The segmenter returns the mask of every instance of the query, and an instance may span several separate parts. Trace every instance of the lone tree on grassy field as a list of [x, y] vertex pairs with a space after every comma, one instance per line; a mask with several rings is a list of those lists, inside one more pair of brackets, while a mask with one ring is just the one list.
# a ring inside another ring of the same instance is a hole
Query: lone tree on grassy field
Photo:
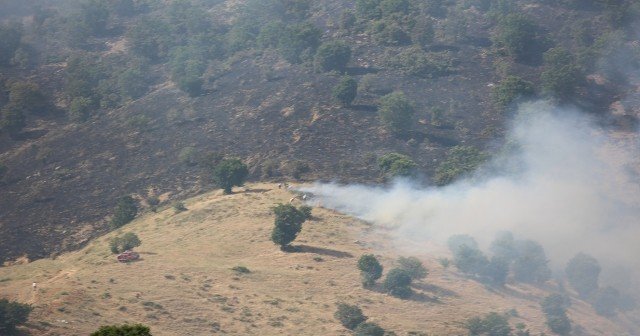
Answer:
[[296, 238], [302, 227], [302, 223], [306, 220], [307, 216], [304, 212], [289, 204], [279, 204], [272, 209], [275, 214], [275, 224], [271, 238], [274, 243], [280, 246], [282, 250], [286, 250], [290, 243]]
[[350, 106], [357, 94], [357, 81], [346, 74], [334, 88], [332, 92], [333, 98], [343, 106], [346, 107]]
[[213, 170], [213, 179], [218, 186], [223, 189], [225, 194], [231, 194], [233, 186], [242, 186], [247, 178], [249, 172], [247, 167], [240, 159], [234, 158], [229, 159], [225, 159], [215, 166]]
[[27, 304], [23, 304], [18, 302], [12, 301], [11, 302], [6, 299], [0, 299], [0, 335], [10, 335], [16, 332], [16, 326], [23, 324], [27, 321], [29, 315], [32, 310], [31, 306]]
[[131, 250], [135, 247], [140, 246], [141, 242], [137, 235], [131, 232], [128, 232], [122, 236], [114, 237], [110, 242], [110, 250], [115, 254], [121, 253], [127, 250]]
[[579, 253], [570, 260], [567, 265], [565, 270], [569, 281], [572, 287], [578, 292], [580, 296], [584, 298], [597, 291], [599, 287], [598, 283], [598, 279], [601, 269], [597, 260], [593, 257], [583, 253]]
[[375, 281], [379, 279], [382, 275], [383, 270], [383, 266], [379, 262], [375, 256], [371, 254], [364, 254], [358, 261], [358, 267], [361, 272], [362, 283], [364, 287], [369, 287], [375, 284]]
[[134, 219], [137, 214], [138, 209], [135, 200], [130, 196], [124, 196], [118, 200], [115, 211], [114, 210], [114, 215], [111, 221], [111, 226], [114, 228], [118, 228], [130, 222]]
[[415, 257], [400, 257], [398, 260], [399, 268], [405, 270], [413, 280], [417, 280], [425, 278], [428, 274], [428, 270], [424, 267], [421, 261]]
[[151, 336], [150, 329], [149, 327], [141, 324], [136, 324], [134, 325], [123, 325], [119, 326], [115, 325], [109, 326], [103, 326], [97, 331], [92, 333], [91, 336]]

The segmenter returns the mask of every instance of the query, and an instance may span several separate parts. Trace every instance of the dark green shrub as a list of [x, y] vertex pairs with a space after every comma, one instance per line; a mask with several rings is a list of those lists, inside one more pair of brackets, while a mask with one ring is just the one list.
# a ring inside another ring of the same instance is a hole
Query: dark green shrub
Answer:
[[114, 228], [118, 228], [130, 222], [134, 219], [137, 214], [138, 209], [135, 200], [130, 196], [124, 196], [118, 200], [114, 213], [113, 217], [111, 220], [111, 226]]
[[299, 207], [299, 211], [304, 214], [306, 220], [311, 219], [312, 215], [312, 207], [305, 205], [303, 205]]
[[0, 180], [2, 180], [2, 179], [8, 170], [8, 169], [5, 164], [0, 163]]
[[545, 69], [540, 76], [543, 90], [547, 93], [561, 99], [566, 99], [571, 97], [575, 94], [576, 88], [583, 80], [583, 75], [580, 68], [577, 66], [575, 58], [564, 48], [558, 47], [548, 50], [543, 56]]
[[16, 51], [20, 46], [21, 36], [22, 38], [22, 32], [21, 27], [13, 25], [12, 26], [4, 25], [0, 25], [0, 65], [8, 65], [13, 57]]
[[49, 108], [49, 103], [37, 84], [29, 82], [24, 82], [20, 81], [14, 83], [9, 86], [9, 104], [15, 105], [16, 107], [21, 109], [25, 114], [44, 114]]
[[0, 334], [5, 335], [10, 335], [16, 332], [16, 327], [23, 324], [27, 322], [29, 315], [33, 308], [29, 305], [13, 301], [9, 301], [6, 299], [0, 299]]
[[274, 243], [280, 246], [282, 250], [285, 250], [288, 245], [295, 239], [302, 228], [302, 225], [306, 219], [306, 215], [292, 205], [288, 204], [279, 204], [272, 209], [275, 215], [274, 228], [272, 232], [271, 238]]
[[115, 254], [121, 253], [127, 250], [131, 250], [135, 247], [140, 246], [141, 242], [137, 235], [131, 232], [127, 232], [122, 236], [115, 237], [111, 239], [109, 244], [111, 252]]
[[280, 40], [287, 30], [287, 25], [280, 21], [274, 21], [268, 23], [261, 28], [260, 32], [257, 37], [257, 43], [260, 48], [277, 48]]
[[204, 53], [196, 46], [177, 47], [172, 53], [170, 62], [172, 79], [181, 90], [187, 93], [192, 97], [200, 95], [202, 91], [203, 80], [202, 77], [207, 65]]
[[505, 232], [498, 235], [495, 240], [491, 243], [490, 250], [494, 256], [502, 259], [510, 263], [517, 257], [516, 241], [515, 240], [512, 233], [508, 232]]
[[525, 99], [531, 97], [536, 93], [532, 83], [516, 76], [508, 76], [500, 81], [493, 89], [493, 100], [498, 107], [503, 108], [514, 102], [516, 102], [521, 99]]
[[369, 32], [374, 40], [378, 43], [386, 45], [405, 45], [410, 43], [411, 39], [408, 33], [399, 24], [394, 21], [390, 20], [378, 20], [370, 23], [369, 28]]
[[224, 159], [213, 168], [213, 179], [217, 186], [223, 189], [225, 194], [231, 194], [233, 186], [242, 186], [247, 178], [249, 172], [247, 166], [239, 159], [232, 158], [230, 159]]
[[74, 122], [83, 122], [87, 120], [91, 114], [91, 110], [93, 106], [93, 102], [90, 98], [82, 97], [75, 97], [71, 102], [69, 108], [69, 119]]
[[358, 261], [358, 268], [361, 272], [362, 283], [364, 287], [368, 287], [374, 285], [376, 280], [378, 280], [382, 275], [383, 270], [383, 266], [379, 262], [375, 256], [371, 254], [362, 255]]
[[115, 325], [109, 326], [102, 326], [98, 331], [91, 333], [91, 336], [151, 336], [150, 328], [141, 324], [134, 325], [123, 325], [119, 326]]
[[0, 130], [9, 134], [13, 136], [19, 133], [26, 125], [26, 117], [22, 109], [17, 106], [13, 104], [7, 104], [0, 111]]
[[541, 303], [541, 306], [544, 313], [549, 316], [555, 316], [565, 314], [567, 309], [570, 307], [571, 303], [570, 299], [566, 296], [559, 294], [551, 294], [546, 296]]
[[526, 16], [518, 13], [519, 14], [509, 14], [503, 17], [499, 22], [494, 39], [498, 46], [503, 47], [509, 55], [518, 61], [529, 61], [534, 60], [539, 57], [541, 50], [542, 52], [544, 42], [539, 35], [540, 29], [533, 21]]
[[463, 176], [472, 172], [486, 160], [486, 155], [474, 147], [468, 146], [455, 146], [448, 151], [446, 159], [439, 164], [435, 171], [434, 181], [438, 186], [446, 185], [452, 182], [457, 178]]
[[412, 27], [410, 33], [411, 40], [413, 44], [418, 46], [423, 47], [433, 42], [434, 37], [435, 33], [432, 21], [428, 19], [424, 18], [420, 18]]
[[569, 282], [572, 286], [579, 294], [582, 297], [587, 297], [594, 292], [598, 290], [598, 279], [601, 269], [597, 260], [593, 257], [583, 253], [579, 253], [569, 261], [565, 269]]
[[504, 286], [506, 282], [509, 270], [509, 263], [505, 260], [501, 258], [493, 256], [484, 269], [483, 274], [484, 277], [483, 281], [495, 286]]
[[351, 105], [357, 94], [357, 81], [349, 76], [343, 76], [340, 81], [334, 88], [332, 92], [333, 98], [343, 106], [347, 107]]
[[279, 40], [278, 49], [283, 58], [289, 62], [295, 64], [306, 60], [313, 56], [320, 41], [321, 33], [319, 29], [309, 22], [305, 22], [289, 26], [288, 26], [286, 31]]
[[334, 70], [342, 72], [344, 71], [351, 57], [351, 48], [345, 43], [341, 41], [330, 41], [322, 44], [317, 50], [315, 57], [316, 68], [323, 71], [330, 71]]
[[428, 270], [424, 267], [421, 261], [415, 257], [400, 257], [398, 260], [399, 268], [405, 270], [413, 280], [417, 280], [425, 278], [428, 274]]
[[309, 172], [311, 169], [307, 162], [300, 160], [295, 160], [288, 163], [286, 168], [290, 176], [297, 180], [301, 179], [302, 175]]
[[387, 63], [391, 67], [397, 69], [408, 75], [424, 78], [430, 78], [447, 75], [453, 71], [453, 63], [454, 61], [450, 54], [446, 52], [434, 53], [426, 53], [419, 47], [411, 47], [390, 58]]
[[174, 213], [178, 213], [183, 212], [188, 210], [184, 204], [183, 202], [177, 202], [173, 204]]
[[355, 7], [356, 15], [359, 19], [363, 20], [367, 20], [376, 19], [381, 17], [381, 12], [379, 7], [381, 0], [356, 0]]
[[148, 18], [144, 17], [131, 26], [126, 34], [127, 39], [130, 48], [133, 53], [147, 58], [153, 61], [157, 61], [168, 56], [169, 51], [173, 44], [172, 39], [170, 26], [164, 21], [154, 18]]
[[483, 318], [479, 317], [474, 317], [466, 321], [466, 327], [469, 331], [470, 336], [482, 335], [493, 336], [511, 336], [512, 329], [509, 325], [507, 317], [494, 312], [492, 312], [484, 316]]
[[546, 320], [546, 323], [550, 330], [559, 335], [569, 335], [571, 331], [571, 323], [566, 314], [560, 314], [562, 315], [548, 316]]
[[367, 317], [363, 315], [362, 311], [359, 307], [355, 305], [351, 305], [344, 303], [338, 303], [338, 308], [334, 315], [335, 318], [339, 320], [342, 325], [346, 328], [352, 330], [356, 328], [360, 324], [367, 320]]
[[379, 116], [384, 126], [394, 135], [398, 136], [406, 134], [410, 130], [415, 109], [412, 102], [401, 92], [394, 92], [380, 98]]
[[385, 290], [391, 295], [400, 298], [405, 299], [410, 297], [413, 293], [410, 287], [412, 280], [410, 274], [406, 270], [398, 268], [394, 268], [386, 275], [385, 280], [383, 284]]
[[378, 325], [374, 323], [370, 322], [365, 322], [360, 324], [355, 328], [354, 332], [354, 336], [384, 336], [385, 334], [385, 330]]
[[411, 176], [416, 172], [417, 164], [409, 157], [405, 155], [397, 153], [388, 153], [378, 158], [378, 166], [383, 173], [388, 177], [407, 176]]
[[454, 265], [462, 272], [468, 275], [473, 276], [481, 276], [485, 274], [489, 261], [485, 255], [478, 249], [469, 247], [467, 245], [463, 245], [458, 248], [454, 254]]

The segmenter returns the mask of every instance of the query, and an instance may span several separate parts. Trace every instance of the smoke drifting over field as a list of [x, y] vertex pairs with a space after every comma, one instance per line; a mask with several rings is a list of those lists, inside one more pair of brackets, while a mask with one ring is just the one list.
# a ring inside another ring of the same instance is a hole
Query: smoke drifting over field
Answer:
[[594, 255], [605, 268], [618, 264], [632, 270], [640, 270], [640, 201], [640, 184], [633, 167], [638, 167], [638, 145], [636, 136], [614, 137], [580, 112], [555, 107], [543, 102], [522, 105], [508, 133], [506, 150], [484, 166], [474, 175], [442, 188], [418, 186], [410, 181], [399, 181], [389, 186], [379, 187], [359, 185], [315, 184], [305, 190], [315, 194], [323, 206], [354, 215], [382, 227], [390, 228], [395, 236], [403, 240], [445, 242], [450, 235], [463, 233], [472, 235], [485, 247], [500, 231], [511, 231], [519, 238], [536, 240], [543, 244], [553, 266], [564, 268], [567, 260], [580, 251]]

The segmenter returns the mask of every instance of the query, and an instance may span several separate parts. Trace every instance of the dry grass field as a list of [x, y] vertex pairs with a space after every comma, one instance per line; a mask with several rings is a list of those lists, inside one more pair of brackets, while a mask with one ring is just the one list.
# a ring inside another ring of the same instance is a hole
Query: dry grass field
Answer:
[[[466, 335], [463, 323], [467, 318], [492, 311], [518, 313], [509, 320], [513, 325], [523, 321], [535, 335], [547, 332], [539, 303], [549, 290], [518, 284], [511, 284], [502, 289], [489, 288], [458, 274], [454, 266], [444, 269], [436, 259], [447, 255], [417, 255], [429, 270], [429, 276], [413, 286], [417, 293], [412, 300], [400, 300], [375, 290], [362, 289], [356, 264], [357, 258], [364, 253], [374, 253], [379, 256], [386, 270], [390, 269], [398, 255], [382, 233], [366, 223], [326, 209], [313, 208], [314, 219], [306, 222], [300, 235], [293, 245], [298, 247], [296, 252], [283, 252], [269, 240], [274, 220], [270, 208], [291, 198], [291, 193], [272, 184], [251, 184], [227, 196], [215, 191], [185, 201], [188, 211], [177, 213], [170, 207], [142, 216], [119, 230], [96, 239], [83, 249], [58, 256], [55, 260], [43, 259], [27, 264], [0, 268], [0, 297], [31, 303], [35, 308], [30, 317], [28, 331], [34, 335], [87, 335], [104, 324], [142, 323], [150, 326], [154, 335], [350, 335], [333, 317], [337, 301], [358, 304], [370, 319], [398, 335]], [[623, 330], [624, 320], [611, 321], [596, 315], [587, 303], [574, 299], [569, 315], [581, 335], [627, 335]], [[108, 247], [108, 239], [126, 232], [134, 232], [141, 238], [141, 260], [127, 264], [118, 263]], [[235, 266], [245, 266], [251, 273], [232, 271]], [[37, 282], [37, 290], [32, 289], [31, 282]]]

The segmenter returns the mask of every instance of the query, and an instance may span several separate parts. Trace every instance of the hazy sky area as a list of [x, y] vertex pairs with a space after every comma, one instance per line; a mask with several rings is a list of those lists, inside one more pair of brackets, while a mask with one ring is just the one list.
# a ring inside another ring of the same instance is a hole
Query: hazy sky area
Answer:
[[485, 250], [496, 234], [502, 231], [511, 231], [518, 239], [532, 239], [542, 242], [554, 268], [563, 268], [569, 258], [581, 251], [595, 255], [603, 265], [615, 263], [630, 266], [629, 270], [640, 270], [640, 201], [640, 184], [636, 170], [639, 150], [636, 134], [614, 135], [595, 125], [587, 114], [575, 110], [557, 108], [545, 102], [535, 102], [522, 105], [508, 132], [506, 149], [473, 175], [442, 188], [428, 187], [409, 181], [398, 181], [388, 186], [318, 184], [308, 187], [306, 191], [314, 193], [323, 206], [351, 214], [380, 226], [389, 228], [399, 240], [432, 241], [443, 243], [453, 234], [469, 234], [475, 237]]

